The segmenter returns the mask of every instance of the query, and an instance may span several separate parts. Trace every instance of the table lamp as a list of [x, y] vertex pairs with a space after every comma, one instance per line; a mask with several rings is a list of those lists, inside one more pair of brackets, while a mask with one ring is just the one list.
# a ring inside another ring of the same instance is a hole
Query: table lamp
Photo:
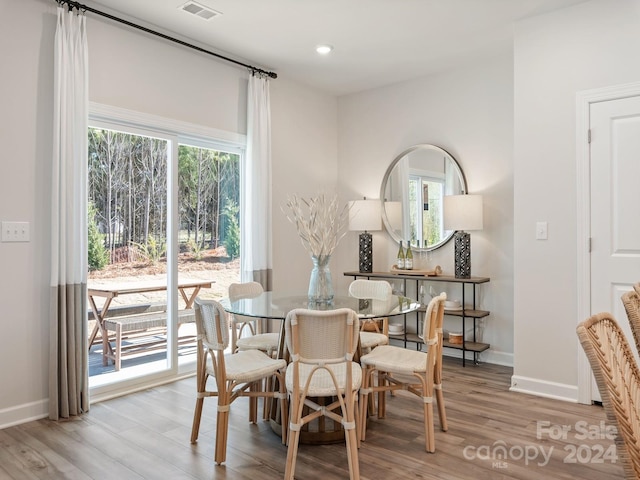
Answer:
[[365, 199], [351, 202], [349, 213], [349, 230], [354, 231], [361, 231], [359, 238], [359, 271], [363, 273], [371, 273], [373, 264], [372, 239], [371, 231], [381, 230], [381, 208], [379, 200], [369, 200]]
[[470, 278], [471, 272], [470, 235], [464, 230], [481, 230], [483, 227], [482, 195], [468, 195], [448, 195], [444, 197], [444, 230], [457, 230], [454, 236], [455, 248], [455, 278]]

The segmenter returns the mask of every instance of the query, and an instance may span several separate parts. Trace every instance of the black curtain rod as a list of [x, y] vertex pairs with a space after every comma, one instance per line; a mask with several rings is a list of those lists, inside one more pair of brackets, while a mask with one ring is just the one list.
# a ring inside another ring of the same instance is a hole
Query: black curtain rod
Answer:
[[84, 12], [91, 12], [109, 19], [154, 35], [190, 48], [196, 50], [249, 69], [253, 73], [257, 73], [269, 76], [271, 78], [276, 79], [278, 74], [264, 70], [238, 61], [233, 59], [207, 50], [197, 46], [167, 35], [117, 17], [71, 0], [55, 0], [60, 5], [66, 4], [71, 11], [74, 8]]

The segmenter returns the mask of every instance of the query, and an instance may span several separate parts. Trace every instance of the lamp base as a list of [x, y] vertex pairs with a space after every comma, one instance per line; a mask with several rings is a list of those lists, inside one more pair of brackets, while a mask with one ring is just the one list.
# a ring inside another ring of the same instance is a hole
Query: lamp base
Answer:
[[372, 273], [372, 236], [369, 232], [364, 232], [359, 235], [359, 271], [362, 273]]
[[454, 234], [455, 254], [455, 278], [461, 278], [468, 279], [471, 275], [470, 237], [470, 234], [463, 231], [459, 231]]

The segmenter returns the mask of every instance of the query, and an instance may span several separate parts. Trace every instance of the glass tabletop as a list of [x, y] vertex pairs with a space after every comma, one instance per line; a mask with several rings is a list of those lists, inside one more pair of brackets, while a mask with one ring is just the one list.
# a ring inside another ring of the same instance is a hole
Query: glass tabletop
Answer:
[[224, 298], [220, 302], [227, 312], [253, 317], [276, 319], [284, 319], [289, 311], [299, 308], [318, 310], [331, 310], [341, 308], [349, 308], [353, 310], [362, 318], [378, 318], [404, 314], [417, 310], [421, 305], [410, 298], [394, 295], [389, 302], [383, 302], [367, 299], [359, 299], [347, 296], [336, 296], [331, 304], [316, 304], [309, 301], [307, 295], [284, 295], [273, 292], [264, 292], [257, 297], [242, 299], [231, 302], [229, 298]]

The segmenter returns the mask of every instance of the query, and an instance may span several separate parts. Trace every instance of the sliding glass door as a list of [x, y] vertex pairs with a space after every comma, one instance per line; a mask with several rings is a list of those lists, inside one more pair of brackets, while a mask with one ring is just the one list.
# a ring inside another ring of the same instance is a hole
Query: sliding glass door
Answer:
[[182, 132], [167, 133], [167, 127], [156, 128], [101, 118], [90, 121], [88, 163], [88, 203], [89, 207], [88, 260], [89, 330], [92, 334], [89, 349], [89, 367], [92, 398], [190, 373], [195, 369], [195, 331], [193, 301], [196, 296], [218, 299], [226, 295], [228, 284], [239, 280], [239, 197], [241, 150], [239, 146], [217, 142], [213, 139], [186, 135]]

